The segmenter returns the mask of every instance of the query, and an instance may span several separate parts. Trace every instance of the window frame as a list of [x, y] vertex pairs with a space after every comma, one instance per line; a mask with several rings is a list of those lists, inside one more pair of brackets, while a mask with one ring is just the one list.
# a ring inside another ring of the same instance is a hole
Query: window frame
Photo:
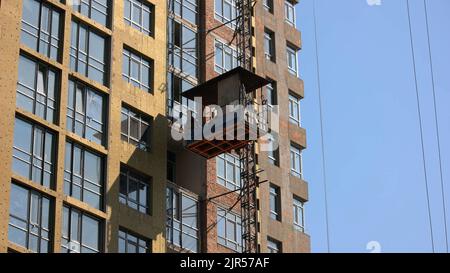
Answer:
[[[70, 50], [69, 57], [70, 61], [69, 66], [70, 69], [91, 80], [99, 83], [104, 86], [109, 86], [109, 73], [110, 63], [108, 54], [109, 50], [109, 46], [110, 39], [105, 35], [96, 29], [78, 20], [71, 20], [71, 31]], [[103, 40], [104, 49], [103, 56], [103, 61], [98, 59], [90, 54], [91, 42], [91, 35], [94, 35]], [[103, 81], [99, 81], [93, 78], [90, 74], [91, 69], [103, 74], [102, 75]], [[85, 35], [84, 39], [83, 37], [85, 49], [80, 49], [81, 43], [80, 39], [81, 29], [83, 29]], [[80, 71], [81, 69], [80, 63], [83, 63], [84, 67], [84, 73]], [[98, 67], [92, 63], [96, 63], [103, 67]]]
[[299, 127], [301, 127], [301, 109], [300, 102], [301, 104], [301, 99], [298, 95], [294, 94], [291, 92], [289, 92], [289, 119], [290, 123], [294, 124]]
[[282, 253], [282, 243], [279, 241], [270, 237], [268, 237], [267, 240], [267, 248], [269, 253]]
[[[225, 219], [224, 232], [225, 236], [223, 236], [217, 231], [217, 243], [220, 245], [238, 252], [242, 252], [243, 245], [242, 236], [242, 220], [241, 216], [237, 214], [217, 206], [217, 230], [221, 222], [221, 221]], [[228, 222], [231, 222], [234, 227], [233, 233], [237, 236], [235, 241], [232, 239], [228, 238]]]
[[[121, 120], [124, 114], [127, 118], [127, 132], [123, 132], [121, 127], [121, 140], [135, 146], [139, 149], [146, 152], [150, 152], [152, 147], [151, 146], [152, 142], [153, 126], [153, 117], [152, 117], [125, 104], [122, 104], [121, 111]], [[136, 139], [131, 136], [131, 118], [137, 121], [139, 125], [139, 133], [138, 133], [141, 137], [141, 139]], [[143, 124], [147, 126], [149, 131], [147, 136], [147, 140], [141, 140], [143, 136], [142, 128], [143, 130]], [[123, 112], [125, 108], [126, 112]]]
[[[10, 196], [13, 192], [13, 186], [27, 192], [27, 202], [26, 200], [27, 219], [23, 219], [19, 216], [13, 214], [11, 210], [13, 207], [10, 203], [8, 226], [8, 241], [12, 243], [23, 247], [33, 252], [40, 253], [49, 253], [53, 251], [53, 244], [52, 246], [53, 238], [53, 217], [52, 213], [54, 204], [52, 199], [44, 194], [18, 184], [13, 181], [11, 184]], [[11, 228], [20, 230], [25, 233], [25, 245], [12, 241], [10, 237], [11, 235]], [[37, 197], [37, 212], [37, 223], [32, 223], [33, 197]], [[37, 237], [37, 252], [30, 248], [30, 239], [31, 235]], [[47, 203], [47, 228], [43, 222], [44, 214], [43, 205], [45, 199]], [[17, 221], [26, 223], [26, 228], [21, 227], [13, 223], [11, 223]], [[47, 241], [47, 251], [42, 250], [42, 241]], [[10, 202], [19, 202], [21, 201], [11, 197]], [[38, 228], [37, 235], [30, 229]], [[13, 222], [12, 218], [15, 219]]]
[[[21, 31], [20, 39], [21, 43], [31, 48], [41, 54], [49, 58], [58, 62], [61, 60], [61, 55], [63, 40], [63, 27], [64, 13], [58, 8], [48, 2], [32, 0], [32, 1], [37, 2], [39, 6], [38, 16], [38, 26], [35, 26], [31, 23], [26, 21], [24, 12], [25, 10], [25, 2], [24, 0], [22, 6]], [[49, 20], [46, 23], [50, 25], [48, 27], [50, 32], [43, 31], [43, 10], [44, 8], [48, 9], [49, 13], [47, 19]], [[36, 46], [32, 47], [24, 42], [23, 37], [24, 33], [28, 35], [33, 36], [36, 40]], [[53, 33], [54, 29], [53, 28], [54, 13], [58, 14], [59, 18], [59, 22], [57, 22], [57, 28], [56, 34]], [[41, 42], [46, 43], [48, 48], [47, 47], [47, 52], [41, 52]], [[37, 31], [37, 36], [30, 31], [25, 29], [25, 25]], [[56, 56], [52, 56], [52, 48], [56, 48]], [[41, 37], [43, 36], [48, 36], [47, 42]]]
[[276, 63], [276, 48], [275, 33], [269, 29], [265, 27], [264, 32], [264, 51], [266, 60]]
[[[214, 69], [216, 73], [222, 74], [235, 68], [238, 66], [238, 54], [239, 56], [238, 50], [234, 47], [230, 46], [218, 39], [215, 39], [214, 44]], [[222, 64], [221, 65], [217, 63], [217, 52], [218, 48], [222, 52], [221, 56], [222, 56], [221, 60]], [[231, 67], [228, 69], [226, 66], [226, 56], [231, 57]]]
[[[54, 132], [42, 126], [32, 122], [27, 119], [20, 116], [15, 116], [14, 136], [12, 158], [12, 172], [35, 183], [48, 188], [54, 188], [56, 177], [55, 178], [56, 172], [57, 134]], [[16, 146], [15, 142], [17, 129], [17, 121], [19, 120], [24, 123], [25, 123], [31, 127], [31, 136], [27, 139], [30, 150], [26, 151]], [[15, 162], [16, 160], [29, 166], [28, 172], [29, 172], [27, 177], [17, 172], [14, 168]], [[40, 139], [35, 137], [39, 129], [41, 132], [41, 144], [36, 152], [36, 141]], [[51, 135], [51, 150], [49, 155], [46, 155], [47, 139]], [[41, 172], [39, 181], [34, 180], [35, 167]], [[30, 162], [26, 162], [23, 158], [16, 154], [16, 151], [29, 158]], [[49, 179], [48, 184], [44, 180], [44, 176], [47, 172]], [[34, 161], [41, 162], [38, 166]], [[40, 150], [40, 155], [34, 154]], [[47, 156], [51, 158], [47, 161]]]
[[[149, 239], [121, 227], [119, 227], [118, 236], [118, 253], [152, 253], [152, 241]], [[137, 252], [131, 252], [127, 249], [129, 245], [133, 245], [137, 248], [136, 249]], [[121, 240], [123, 240], [125, 249], [122, 252], [121, 245]], [[128, 237], [134, 237], [135, 239], [134, 241], [129, 239]], [[141, 252], [141, 248], [143, 248], [145, 252]], [[140, 243], [143, 242], [142, 244]]]
[[[81, 4], [79, 5], [75, 5], [75, 1], [73, 1], [72, 8], [73, 10], [102, 25], [108, 28], [110, 27], [111, 22], [111, 16], [112, 4], [110, 0], [105, 0], [106, 2], [106, 6], [105, 6], [97, 0], [79, 0], [77, 1]], [[92, 14], [94, 9], [95, 10], [100, 13], [104, 15], [105, 15], [105, 24], [93, 18]], [[97, 4], [98, 6], [105, 7], [106, 9], [106, 13], [105, 13], [97, 8], [93, 3]], [[82, 7], [83, 3], [86, 7], [87, 6], [88, 11], [87, 9], [88, 14], [85, 14]]]
[[[200, 242], [201, 238], [200, 229], [200, 214], [199, 199], [176, 186], [169, 184], [166, 190], [166, 210], [167, 217], [166, 228], [166, 238], [168, 243], [175, 246], [195, 253], [200, 251]], [[183, 207], [183, 198], [189, 199], [194, 202], [196, 206], [195, 211], [196, 209], [196, 226], [192, 226], [184, 223], [183, 211], [187, 209]], [[197, 243], [194, 250], [183, 243], [184, 235], [197, 241]], [[179, 233], [179, 237], [175, 242], [175, 234]], [[195, 234], [191, 234], [193, 230]], [[188, 229], [188, 232], [184, 231]]]
[[[284, 6], [285, 8], [285, 22], [291, 26], [295, 27], [296, 21], [296, 16], [295, 5], [289, 0], [285, 0]], [[292, 19], [291, 17], [292, 14]]]
[[291, 143], [290, 148], [290, 174], [300, 179], [304, 178], [303, 177], [303, 171], [302, 156], [302, 152], [301, 148], [297, 144]]
[[[18, 68], [19, 74], [16, 87], [16, 92], [17, 96], [16, 101], [16, 106], [26, 111], [31, 112], [22, 105], [19, 105], [20, 99], [22, 97], [27, 100], [32, 100], [32, 108], [31, 113], [53, 124], [57, 123], [59, 111], [58, 103], [60, 95], [61, 78], [60, 71], [54, 68], [53, 67], [25, 54], [20, 53], [19, 58], [19, 64]], [[20, 82], [20, 76], [31, 76], [31, 73], [21, 73], [21, 60], [33, 62], [35, 69], [33, 84], [34, 86], [32, 87]], [[53, 93], [53, 98], [49, 96], [50, 72], [54, 74]], [[43, 85], [44, 93], [39, 92], [39, 78], [42, 70]], [[44, 106], [44, 114], [40, 115], [37, 111], [38, 104]], [[26, 91], [21, 91], [22, 88], [27, 90], [33, 93], [33, 97], [26, 93]], [[40, 103], [38, 97], [40, 96], [46, 103]], [[49, 116], [50, 109], [52, 111], [51, 118]], [[54, 106], [51, 106], [52, 102]]]
[[[90, 149], [71, 140], [67, 140], [65, 144], [64, 176], [64, 194], [80, 201], [88, 205], [93, 208], [103, 211], [105, 207], [106, 170], [106, 157]], [[87, 176], [85, 168], [86, 160], [86, 152], [100, 160], [100, 168], [99, 185], [94, 181], [90, 181]], [[97, 207], [85, 200], [85, 190], [99, 197], [99, 206]], [[79, 162], [80, 174], [76, 173], [74, 165], [75, 158], [75, 149], [79, 149], [80, 155]], [[80, 198], [74, 196], [74, 186], [80, 187]], [[100, 189], [98, 193], [88, 187], [86, 184], [90, 184]], [[67, 150], [70, 145], [70, 167], [67, 161], [69, 155]], [[74, 177], [79, 181], [79, 185], [74, 181]]]
[[305, 232], [305, 207], [304, 209], [305, 202], [299, 197], [295, 195], [293, 197], [293, 224], [295, 229], [302, 232]]
[[[293, 47], [292, 45], [288, 44], [286, 46], [287, 65], [287, 66], [289, 73], [297, 77], [298, 77], [298, 50]], [[290, 62], [293, 57], [295, 61], [292, 65], [296, 66], [294, 67], [292, 67]]]
[[[228, 27], [234, 30], [237, 26], [237, 22], [236, 18], [238, 18], [238, 13], [236, 0], [219, 0], [214, 0], [214, 19], [224, 24]], [[224, 14], [225, 9], [225, 5], [229, 5], [230, 7], [230, 12], [229, 17], [228, 19], [228, 15]], [[218, 10], [217, 3], [219, 1], [220, 1], [220, 10]]]
[[269, 184], [269, 214], [271, 219], [276, 221], [280, 221], [280, 223], [282, 218], [281, 199], [281, 188], [273, 184]]
[[[124, 23], [142, 33], [151, 37], [154, 37], [155, 30], [154, 25], [155, 27], [155, 6], [148, 2], [140, 0], [124, 0]], [[133, 15], [134, 7], [140, 8], [140, 20], [139, 24], [133, 21]], [[148, 16], [149, 20], [148, 24], [150, 29], [145, 29], [144, 18], [145, 16], [142, 15], [146, 12], [150, 15]], [[127, 17], [126, 10], [126, 5], [130, 5], [129, 15], [128, 13], [129, 18]]]
[[[68, 89], [68, 99], [66, 115], [66, 126], [67, 130], [81, 137], [90, 141], [106, 147], [107, 129], [108, 100], [107, 95], [75, 79], [69, 78]], [[88, 116], [90, 104], [88, 102], [89, 92], [102, 98], [102, 106], [101, 121], [100, 121]], [[86, 133], [88, 129], [101, 134], [101, 138], [99, 142], [94, 139], [88, 139]], [[77, 111], [78, 106], [77, 95], [77, 90], [82, 90], [82, 102], [83, 114]], [[81, 123], [83, 132], [81, 135], [76, 132], [77, 122]], [[72, 93], [73, 110], [69, 104], [71, 92], [70, 87], [73, 87]], [[96, 124], [100, 126], [100, 130], [89, 124]], [[82, 121], [76, 118], [78, 117], [82, 117]], [[72, 116], [69, 115], [72, 111]]]
[[[120, 170], [120, 187], [122, 190], [122, 178], [126, 178], [126, 185], [127, 193], [125, 194], [119, 191], [119, 202], [124, 205], [141, 213], [148, 215], [152, 215], [152, 182], [152, 178], [138, 172], [134, 170], [129, 167], [122, 164]], [[145, 187], [146, 195], [146, 204], [141, 203], [140, 187], [138, 187], [138, 191], [136, 194], [136, 199], [138, 200], [133, 200], [130, 196], [130, 180], [134, 180], [133, 181], [136, 185]], [[135, 207], [129, 204], [131, 203], [135, 204]]]
[[[242, 182], [241, 173], [243, 169], [243, 165], [239, 157], [235, 155], [230, 153], [225, 153], [227, 154], [222, 154], [216, 157], [216, 169], [219, 170], [219, 160], [223, 160], [224, 166], [224, 173], [225, 177], [219, 175], [218, 170], [216, 173], [216, 183], [230, 190], [239, 190], [242, 186]], [[228, 178], [228, 168], [227, 170], [229, 164], [232, 165], [233, 171], [233, 179]]]
[[[149, 58], [138, 52], [124, 45], [122, 55], [122, 79], [126, 82], [148, 93], [153, 94], [153, 90], [154, 64], [153, 59]], [[138, 65], [139, 71], [138, 75], [139, 79], [135, 79], [132, 75], [132, 62]], [[142, 81], [143, 69], [145, 66], [148, 70], [148, 81], [147, 85]], [[129, 69], [127, 72], [124, 71], [125, 65], [125, 60], [129, 63], [125, 66]]]
[[[88, 213], [78, 209], [66, 204], [63, 204], [62, 220], [61, 245], [61, 252], [66, 253], [86, 253], [82, 251], [83, 247], [88, 249], [95, 253], [99, 253], [103, 252], [104, 248], [104, 229], [104, 220], [100, 218], [95, 217]], [[88, 218], [97, 222], [98, 224], [98, 238], [97, 242], [98, 246], [98, 249], [94, 249], [90, 246], [83, 243], [83, 223], [84, 217]], [[73, 235], [72, 214], [74, 212], [78, 214], [78, 223], [77, 228], [78, 234], [76, 239], [71, 238], [74, 234]], [[76, 243], [79, 247], [79, 251], [72, 251], [71, 246], [72, 243]], [[64, 230], [65, 225], [64, 224], [65, 220], [68, 220], [67, 225], [67, 231], [66, 231]], [[67, 246], [63, 245], [65, 240], [67, 240]], [[65, 213], [67, 210], [69, 214], [67, 218]], [[65, 231], [67, 234], [67, 236], [64, 235]]]

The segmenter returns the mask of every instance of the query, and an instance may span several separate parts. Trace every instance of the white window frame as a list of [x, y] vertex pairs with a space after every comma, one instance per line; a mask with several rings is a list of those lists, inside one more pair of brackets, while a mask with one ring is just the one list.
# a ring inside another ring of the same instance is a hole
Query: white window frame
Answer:
[[[236, 190], [240, 188], [242, 184], [242, 180], [240, 176], [242, 169], [242, 165], [239, 158], [232, 154], [228, 153], [219, 155], [216, 159], [216, 169], [218, 169], [219, 159], [224, 163], [224, 172], [225, 178], [224, 176], [220, 176], [218, 172], [216, 177], [218, 184], [223, 186], [230, 190]], [[227, 172], [228, 165], [232, 165], [233, 171], [233, 178], [228, 177]]]
[[296, 17], [295, 5], [290, 1], [289, 0], [285, 0], [285, 22], [294, 27], [295, 27]]
[[[144, 1], [140, 0], [125, 0], [124, 3], [126, 5], [128, 1], [130, 6], [129, 14], [125, 14], [125, 8], [124, 11], [124, 22], [128, 25], [145, 34], [153, 37], [154, 13], [154, 6]], [[133, 14], [134, 8], [140, 9], [140, 22], [135, 22], [133, 19]], [[149, 26], [148, 30], [145, 26], [144, 21], [145, 16], [142, 15], [147, 12], [149, 16]]]
[[[241, 216], [238, 215], [220, 207], [217, 207], [217, 224], [218, 226], [220, 221], [225, 221], [225, 237], [220, 236], [217, 230], [217, 239], [218, 244], [231, 249], [238, 252], [242, 252], [242, 227]], [[233, 239], [228, 238], [227, 224], [228, 222], [232, 223], [234, 228], [234, 233], [236, 236], [236, 240], [231, 240]]]
[[294, 195], [293, 200], [293, 224], [295, 229], [302, 232], [305, 232], [305, 215], [304, 202], [298, 197]]
[[264, 48], [265, 58], [270, 61], [275, 62], [275, 49], [274, 32], [272, 32], [266, 29], [264, 32]]
[[[281, 199], [280, 201], [281, 195], [281, 189], [277, 186], [271, 184], [269, 187], [269, 195], [270, 197], [269, 202], [269, 206], [270, 218], [277, 221], [281, 221]], [[275, 203], [275, 210], [273, 210], [271, 206], [272, 199], [272, 197]]]
[[294, 124], [300, 127], [301, 127], [301, 114], [300, 105], [301, 99], [297, 96], [290, 93], [289, 96], [289, 121]]
[[302, 153], [301, 149], [297, 146], [291, 143], [290, 150], [290, 171], [291, 175], [292, 175], [301, 179], [302, 179], [303, 175], [302, 174]]
[[[224, 42], [221, 41], [217, 39], [215, 39], [214, 46], [214, 69], [216, 73], [222, 74], [233, 69], [234, 68], [238, 66], [238, 50], [234, 47], [228, 45]], [[220, 67], [220, 65], [216, 63], [217, 50], [218, 48], [223, 51], [222, 52], [222, 64]], [[226, 61], [225, 55], [230, 56], [231, 56], [232, 59], [230, 68], [225, 67], [225, 59]]]
[[269, 253], [281, 253], [282, 251], [282, 243], [269, 237], [267, 239], [267, 248]]
[[[286, 46], [287, 66], [290, 73], [295, 76], [298, 77], [298, 51], [288, 44]], [[294, 56], [294, 63], [291, 63], [291, 60]]]
[[[221, 2], [221, 6], [222, 14], [218, 12], [216, 0], [214, 0], [214, 18], [218, 21], [224, 23], [228, 27], [232, 29], [235, 29], [237, 25], [237, 21], [236, 19], [238, 16], [238, 14], [236, 6], [236, 0], [217, 0]], [[224, 14], [224, 8], [225, 4], [227, 4], [231, 6], [231, 18], [228, 17], [228, 15]]]

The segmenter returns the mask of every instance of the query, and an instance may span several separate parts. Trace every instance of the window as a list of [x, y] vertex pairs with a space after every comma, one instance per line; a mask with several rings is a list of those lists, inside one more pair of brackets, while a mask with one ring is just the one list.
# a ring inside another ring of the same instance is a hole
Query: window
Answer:
[[20, 118], [15, 118], [15, 125], [13, 151], [13, 172], [43, 186], [48, 187], [53, 186], [55, 167], [55, 161], [56, 147], [55, 149], [56, 138], [54, 134], [47, 130], [41, 127], [28, 122]]
[[278, 241], [269, 237], [267, 239], [267, 244], [268, 252], [271, 253], [281, 253], [282, 251], [282, 246], [281, 242]]
[[297, 49], [294, 49], [292, 46], [288, 45], [287, 46], [287, 60], [288, 68], [289, 72], [295, 76], [298, 76], [298, 66], [297, 53]]
[[271, 61], [274, 62], [275, 62], [275, 36], [274, 32], [271, 31], [267, 29], [265, 29], [264, 38], [264, 45], [265, 55], [266, 59]]
[[290, 162], [291, 168], [291, 174], [301, 179], [302, 177], [302, 165], [301, 152], [300, 147], [299, 149], [297, 145], [291, 143], [290, 152], [290, 158], [291, 164]]
[[65, 150], [64, 188], [64, 193], [82, 201], [97, 209], [103, 209], [103, 204], [104, 171], [104, 158], [72, 142], [67, 142]]
[[151, 245], [150, 240], [144, 238], [140, 236], [134, 235], [129, 232], [125, 230], [120, 228], [119, 231], [118, 241], [119, 245], [119, 253], [151, 253]]
[[297, 96], [291, 93], [289, 95], [289, 118], [290, 122], [300, 127], [301, 126], [300, 103], [300, 98]]
[[242, 234], [241, 217], [224, 209], [220, 208], [217, 208], [217, 227], [218, 243], [222, 245], [238, 252], [242, 252]]
[[304, 232], [305, 228], [304, 209], [304, 202], [298, 197], [294, 195], [293, 200], [293, 218], [294, 228], [302, 232]]
[[196, 79], [198, 75], [198, 66], [197, 33], [186, 25], [174, 20], [169, 20], [169, 64], [180, 72]]
[[269, 194], [270, 198], [269, 199], [270, 211], [270, 215], [271, 219], [279, 221], [281, 221], [281, 200], [280, 189], [279, 187], [272, 184], [271, 184], [269, 188]]
[[291, 0], [285, 0], [285, 19], [288, 24], [295, 27], [296, 16], [294, 4]]
[[198, 252], [199, 242], [198, 215], [198, 201], [185, 193], [172, 187], [167, 187], [166, 198], [167, 217], [168, 217], [166, 229], [166, 237], [169, 243], [192, 252]]
[[172, 152], [168, 151], [167, 154], [167, 179], [170, 181], [175, 183], [176, 181], [176, 154]]
[[54, 60], [59, 60], [62, 36], [60, 27], [61, 25], [61, 13], [45, 2], [36, 0], [23, 0], [23, 2], [21, 36], [21, 42], [27, 46]]
[[237, 58], [238, 54], [237, 50], [218, 40], [216, 40], [215, 43], [215, 71], [220, 74], [221, 74], [233, 69], [233, 68], [237, 67], [238, 63], [238, 62]]
[[264, 9], [269, 12], [272, 13], [273, 13], [273, 7], [274, 9], [273, 3], [274, 5], [273, 0], [264, 0], [263, 3]]
[[69, 81], [67, 119], [67, 130], [72, 132], [90, 141], [103, 145], [105, 141], [106, 102], [106, 98], [98, 92], [78, 82], [70, 80]]
[[72, 1], [73, 5], [72, 6], [74, 10], [96, 21], [104, 26], [108, 26], [109, 22], [109, 18], [110, 8], [111, 5], [110, 0], [75, 0], [77, 1]]
[[240, 159], [236, 156], [228, 153], [226, 154], [222, 154], [216, 157], [217, 182], [221, 185], [231, 190], [235, 190], [241, 188], [241, 170], [242, 166], [240, 163]]
[[101, 221], [81, 211], [64, 205], [63, 209], [62, 240], [61, 251], [67, 253], [97, 253], [102, 251], [101, 239], [102, 235], [101, 228]]
[[279, 150], [278, 146], [275, 150], [275, 141], [278, 141], [279, 138], [277, 137], [270, 136], [270, 142], [271, 140], [270, 146], [271, 144], [271, 150], [268, 151], [268, 158], [270, 163], [276, 166], [279, 166]]
[[104, 85], [107, 85], [107, 60], [106, 53], [107, 45], [106, 38], [98, 34], [86, 25], [76, 22], [72, 22], [72, 32], [70, 54], [70, 68], [75, 71], [87, 77]]
[[122, 75], [124, 80], [139, 88], [148, 92], [152, 92], [151, 81], [151, 77], [152, 61], [140, 55], [134, 53], [124, 48], [123, 53], [123, 68]]
[[10, 207], [8, 238], [10, 242], [24, 247], [33, 252], [43, 253], [47, 253], [51, 251], [50, 238], [51, 229], [50, 228], [50, 200], [42, 194], [14, 184], [11, 184]]
[[136, 112], [125, 106], [122, 106], [121, 115], [121, 139], [124, 141], [136, 146], [140, 149], [146, 151], [150, 151], [151, 135], [150, 129], [151, 123], [151, 118], [140, 113]]
[[197, 112], [197, 108], [195, 101], [186, 98], [182, 96], [182, 93], [190, 89], [195, 86], [191, 82], [173, 73], [168, 73], [168, 82], [167, 86], [168, 94], [168, 107], [170, 117], [179, 119], [182, 118], [182, 123], [187, 122], [187, 114], [190, 110], [194, 118]]
[[169, 8], [171, 12], [172, 12], [176, 15], [188, 21], [193, 24], [197, 24], [197, 22], [198, 4], [196, 0], [176, 0], [168, 2], [174, 4], [169, 7]]
[[141, 32], [147, 35], [153, 35], [154, 23], [154, 6], [146, 3], [140, 0], [124, 0], [124, 18], [125, 24], [129, 25]]
[[223, 23], [224, 23], [231, 28], [236, 28], [237, 20], [236, 21], [237, 15], [236, 0], [215, 0], [215, 19]]
[[146, 214], [151, 214], [150, 204], [151, 199], [150, 197], [151, 191], [150, 187], [151, 179], [134, 171], [129, 169], [124, 166], [121, 166], [120, 175], [120, 190], [119, 199], [120, 203], [127, 205], [129, 207]]
[[22, 109], [32, 113], [52, 123], [56, 121], [57, 116], [56, 109], [57, 105], [56, 100], [59, 93], [59, 74], [53, 69], [46, 65], [37, 62], [20, 54], [19, 61], [19, 71], [18, 75], [16, 105]]

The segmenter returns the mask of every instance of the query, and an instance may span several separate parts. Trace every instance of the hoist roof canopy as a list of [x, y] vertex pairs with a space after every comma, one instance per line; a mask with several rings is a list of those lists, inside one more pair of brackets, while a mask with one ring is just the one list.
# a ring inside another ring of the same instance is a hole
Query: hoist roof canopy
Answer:
[[[234, 90], [235, 89], [243, 84], [247, 93], [253, 92], [257, 89], [265, 86], [270, 83], [270, 81], [251, 72], [241, 67], [237, 67], [210, 80], [184, 92], [182, 95], [187, 98], [192, 100], [196, 97], [202, 97], [202, 101], [203, 105], [219, 104], [220, 98], [225, 94], [218, 94], [223, 90], [227, 90], [224, 92], [239, 92], [239, 90]], [[231, 86], [233, 90], [223, 88], [219, 88], [219, 85]], [[227, 83], [232, 82], [231, 85]]]

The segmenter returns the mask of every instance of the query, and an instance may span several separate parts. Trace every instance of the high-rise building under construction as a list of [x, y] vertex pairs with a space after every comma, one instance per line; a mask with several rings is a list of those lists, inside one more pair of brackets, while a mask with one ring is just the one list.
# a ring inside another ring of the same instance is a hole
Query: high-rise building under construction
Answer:
[[[201, 116], [195, 103], [183, 96], [183, 92], [226, 73], [239, 65], [239, 49], [235, 35], [240, 13], [239, 0], [0, 0], [0, 88], [1, 98], [0, 136], [0, 252], [239, 252], [243, 251], [240, 198], [242, 164], [239, 155], [232, 151], [207, 160], [187, 149], [184, 142], [174, 140], [171, 135], [171, 126], [184, 109]], [[255, 224], [257, 252], [310, 252], [310, 238], [305, 232], [304, 204], [308, 201], [308, 187], [302, 176], [302, 151], [306, 146], [306, 132], [301, 126], [300, 102], [304, 95], [303, 81], [299, 79], [298, 52], [301, 47], [300, 33], [295, 27], [295, 0], [261, 0], [252, 2], [251, 70], [271, 83], [258, 91], [265, 101], [279, 115], [278, 148], [267, 153], [256, 146], [256, 158], [261, 183], [256, 190], [257, 219]]]

